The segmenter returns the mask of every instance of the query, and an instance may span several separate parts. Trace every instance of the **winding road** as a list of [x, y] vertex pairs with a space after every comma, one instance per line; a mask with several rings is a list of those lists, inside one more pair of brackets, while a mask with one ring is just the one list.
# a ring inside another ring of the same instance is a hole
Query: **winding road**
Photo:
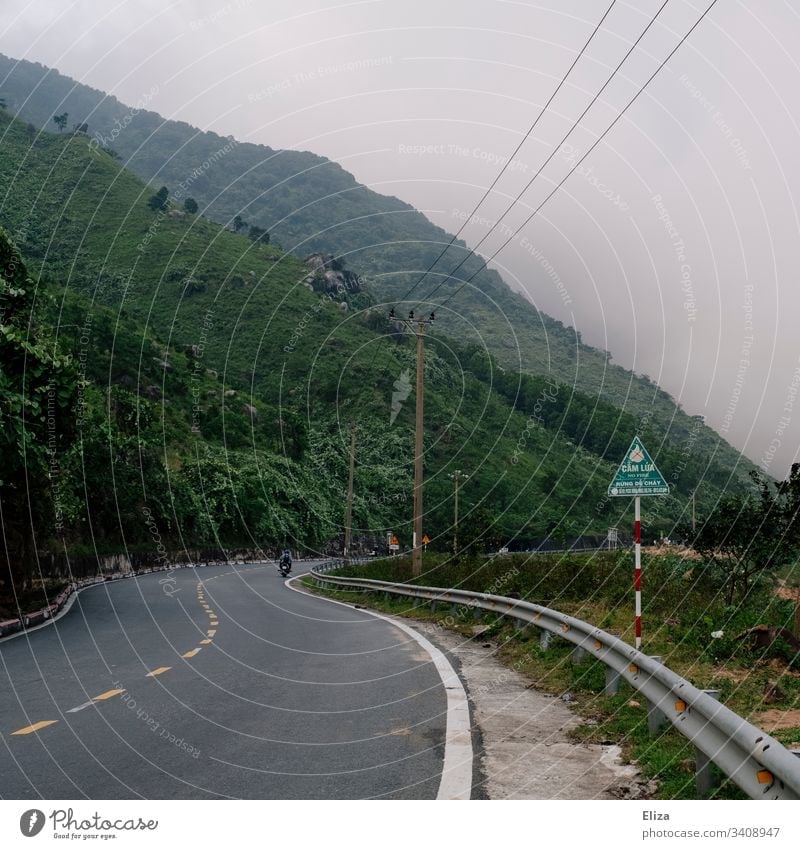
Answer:
[[158, 573], [102, 584], [81, 592], [67, 614], [48, 627], [0, 643], [0, 797], [7, 799], [87, 799], [185, 798], [328, 799], [469, 797], [472, 752], [468, 733], [454, 733], [453, 712], [467, 713], [462, 687], [443, 655], [413, 632], [367, 612], [297, 591], [286, 585], [273, 564], [225, 565]]

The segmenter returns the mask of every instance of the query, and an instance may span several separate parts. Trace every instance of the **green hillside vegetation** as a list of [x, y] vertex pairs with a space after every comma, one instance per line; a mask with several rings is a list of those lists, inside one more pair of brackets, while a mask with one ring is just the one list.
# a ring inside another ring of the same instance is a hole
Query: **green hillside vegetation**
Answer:
[[[0, 223], [11, 237], [5, 244], [17, 270], [29, 263], [32, 280], [23, 287], [35, 296], [39, 345], [69, 371], [58, 444], [50, 457], [56, 472], [36, 478], [32, 492], [43, 507], [32, 528], [37, 544], [9, 551], [10, 563], [33, 575], [36, 551], [153, 550], [156, 537], [171, 550], [245, 545], [271, 551], [288, 544], [319, 549], [341, 538], [349, 421], [357, 425], [358, 460], [354, 522], [356, 534], [379, 540], [389, 528], [410, 539], [415, 359], [413, 339], [372, 306], [373, 297], [355, 275], [339, 272], [354, 285], [326, 291], [324, 267], [316, 272], [275, 246], [237, 234], [162, 197], [153, 204], [154, 191], [79, 134], [38, 135], [32, 126], [0, 113]], [[629, 413], [551, 380], [504, 371], [494, 358], [473, 344], [433, 334], [426, 354], [426, 530], [440, 549], [451, 545], [452, 485], [446, 474], [459, 467], [472, 473], [461, 489], [462, 542], [483, 548], [508, 542], [603, 532], [630, 505], [605, 497], [606, 485], [636, 423]], [[687, 495], [699, 476], [705, 475], [699, 503], [714, 503], [731, 470], [718, 459], [691, 462], [679, 444], [666, 443], [652, 454], [676, 485], [674, 498], [649, 499], [648, 532], [668, 532], [684, 511]], [[12, 445], [40, 446], [47, 433], [24, 433], [24, 421]], [[1, 485], [27, 498], [20, 471]], [[19, 411], [9, 405], [2, 414], [19, 424]], [[393, 411], [393, 391], [407, 387]], [[20, 540], [32, 530], [18, 520]]]
[[[367, 190], [337, 164], [313, 154], [242, 143], [163, 118], [147, 109], [147, 96], [133, 108], [43, 66], [0, 56], [1, 89], [10, 110], [38, 126], [56, 132], [53, 116], [68, 112], [70, 127], [86, 123], [90, 143], [110, 148], [130, 169], [156, 188], [163, 184], [175, 191], [186, 185], [205, 216], [227, 224], [238, 215], [269, 233], [290, 251], [302, 256], [313, 251], [336, 254], [369, 278], [375, 299], [392, 303], [406, 292], [451, 238], [405, 202]], [[679, 452], [682, 469], [692, 468], [703, 481], [711, 477], [715, 488], [721, 481], [722, 469], [734, 488], [745, 482], [753, 466], [697, 417], [688, 416], [651, 380], [610, 363], [609, 354], [582, 344], [579, 333], [535, 309], [529, 301], [509, 289], [495, 271], [481, 271], [452, 303], [465, 322], [448, 313], [442, 315], [441, 333], [488, 346], [500, 365], [510, 370], [548, 376], [565, 386], [614, 405], [630, 416], [635, 430], [651, 433], [650, 445]], [[483, 265], [457, 241], [413, 298], [415, 302], [443, 280], [443, 274], [468, 257], [454, 279], [446, 282], [435, 296], [441, 302]]]

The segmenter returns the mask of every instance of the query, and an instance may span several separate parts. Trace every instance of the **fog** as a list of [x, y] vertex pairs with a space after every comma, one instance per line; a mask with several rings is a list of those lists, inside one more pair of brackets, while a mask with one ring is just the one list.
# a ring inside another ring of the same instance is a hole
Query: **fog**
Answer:
[[[493, 262], [512, 287], [524, 291], [537, 307], [581, 331], [584, 342], [608, 349], [616, 362], [649, 376], [771, 474], [784, 476], [800, 445], [800, 357], [798, 261], [797, 159], [800, 69], [793, 53], [800, 36], [800, 16], [788, 2], [726, 2], [717, 4], [594, 151]], [[508, 0], [319, 2], [159, 2], [143, 0], [113, 4], [51, 0], [5, 0], [0, 51], [45, 64], [131, 104], [155, 91], [149, 106], [163, 115], [245, 140], [328, 155], [376, 191], [401, 197], [451, 232], [458, 229], [524, 136], [609, 4], [603, 0], [541, 3]], [[492, 254], [579, 160], [707, 7], [672, 0], [564, 146], [558, 144], [662, 4], [648, 0], [638, 4], [617, 3], [565, 85], [463, 234], [470, 246], [477, 244], [554, 150], [558, 152], [479, 251]]]

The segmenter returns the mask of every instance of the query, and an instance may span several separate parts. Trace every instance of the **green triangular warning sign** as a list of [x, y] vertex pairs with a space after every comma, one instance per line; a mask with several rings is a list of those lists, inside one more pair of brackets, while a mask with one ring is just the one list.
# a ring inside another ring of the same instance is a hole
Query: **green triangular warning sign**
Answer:
[[636, 436], [633, 441], [608, 488], [608, 495], [620, 497], [651, 495], [669, 495], [669, 486], [653, 462], [638, 436]]

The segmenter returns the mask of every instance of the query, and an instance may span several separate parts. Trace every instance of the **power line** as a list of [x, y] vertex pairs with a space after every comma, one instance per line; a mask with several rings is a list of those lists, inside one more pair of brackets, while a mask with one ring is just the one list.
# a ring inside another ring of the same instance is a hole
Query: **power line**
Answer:
[[[397, 303], [404, 303], [447, 252], [489, 195], [513, 160], [532, 133], [573, 70], [613, 8], [617, 0], [612, 1], [573, 60], [566, 72], [532, 124], [494, 179], [468, 217], [434, 261], [401, 298], [393, 302]], [[369, 365], [370, 371], [374, 365], [380, 351], [377, 346]], [[471, 250], [468, 255], [472, 254]]]
[[[445, 254], [466, 226], [470, 219], [480, 207], [495, 186], [515, 155], [529, 137], [562, 87], [593, 39], [615, 4], [616, 0], [613, 0], [572, 62], [556, 88], [551, 95], [527, 132], [487, 190], [486, 190], [471, 214], [436, 259], [397, 303], [404, 302]], [[619, 69], [636, 47], [670, 0], [663, 0], [662, 5], [613, 71], [604, 84], [578, 118], [561, 141], [554, 149], [527, 184], [512, 202], [492, 229], [496, 227], [529, 187], [555, 155], [563, 142], [574, 130], [614, 77]], [[473, 253], [472, 249], [466, 256], [434, 289], [427, 297], [429, 300]], [[373, 367], [380, 351], [379, 345], [375, 350], [369, 365], [369, 371]], [[477, 247], [490, 235], [491, 229], [479, 243]], [[469, 280], [470, 280], [485, 267], [485, 263]], [[394, 315], [393, 308], [390, 316]]]
[[[487, 267], [488, 263], [498, 255], [535, 216], [598, 145], [613, 128], [666, 64], [705, 18], [719, 0], [713, 0], [698, 19], [668, 54], [651, 75], [609, 125], [598, 137], [554, 188], [502, 245], [487, 259], [482, 262], [481, 266], [454, 291], [440, 306], [446, 305], [470, 282]], [[496, 226], [520, 198], [557, 152], [563, 143], [578, 125], [582, 119], [599, 97], [644, 36], [656, 20], [667, 4], [669, 0], [664, 0], [653, 18], [628, 51], [607, 80], [559, 144], [541, 166], [533, 177], [495, 224], [492, 229]], [[436, 287], [427, 297], [428, 302], [433, 295], [461, 266], [474, 251], [470, 251], [466, 258], [442, 281]], [[421, 499], [415, 506], [419, 506], [419, 511], [415, 509], [414, 528], [417, 534], [421, 533], [419, 528], [421, 516]], [[415, 497], [421, 486], [421, 482], [415, 468]], [[415, 461], [419, 461], [421, 453], [420, 446], [415, 445]], [[374, 364], [378, 354], [377, 350], [370, 365]], [[492, 231], [490, 230], [479, 244], [483, 242]], [[418, 370], [421, 359], [418, 352]], [[415, 549], [419, 542], [415, 539]], [[420, 341], [418, 336], [418, 346]]]
[[556, 96], [566, 82], [567, 78], [583, 55], [589, 45], [617, 1], [612, 1], [579, 52], [576, 56], [556, 88], [550, 96], [531, 126], [511, 154], [508, 159], [484, 193], [468, 217], [440, 253], [405, 294], [398, 303], [405, 301], [410, 295], [422, 282], [444, 256], [492, 191], [515, 157], [532, 133]]
[[[571, 170], [559, 181], [555, 187], [500, 247], [487, 259], [483, 261], [482, 265], [453, 292], [440, 306], [447, 304], [497, 256], [537, 214], [581, 164], [591, 153], [622, 117], [628, 109], [638, 98], [650, 83], [683, 44], [716, 4], [719, 0], [713, 0], [698, 19], [659, 65], [653, 73], [630, 100], [611, 123], [580, 158]], [[429, 295], [428, 299], [444, 284], [445, 280]]]
[[472, 249], [427, 296], [429, 300], [464, 264], [474, 252], [480, 247], [514, 207], [559, 151], [563, 143], [567, 140], [613, 80], [620, 69], [656, 21], [660, 14], [668, 4], [669, 0], [664, 0], [656, 13], [619, 62], [600, 89], [594, 96], [567, 132], [561, 139], [524, 187], [511, 202], [500, 216]]

